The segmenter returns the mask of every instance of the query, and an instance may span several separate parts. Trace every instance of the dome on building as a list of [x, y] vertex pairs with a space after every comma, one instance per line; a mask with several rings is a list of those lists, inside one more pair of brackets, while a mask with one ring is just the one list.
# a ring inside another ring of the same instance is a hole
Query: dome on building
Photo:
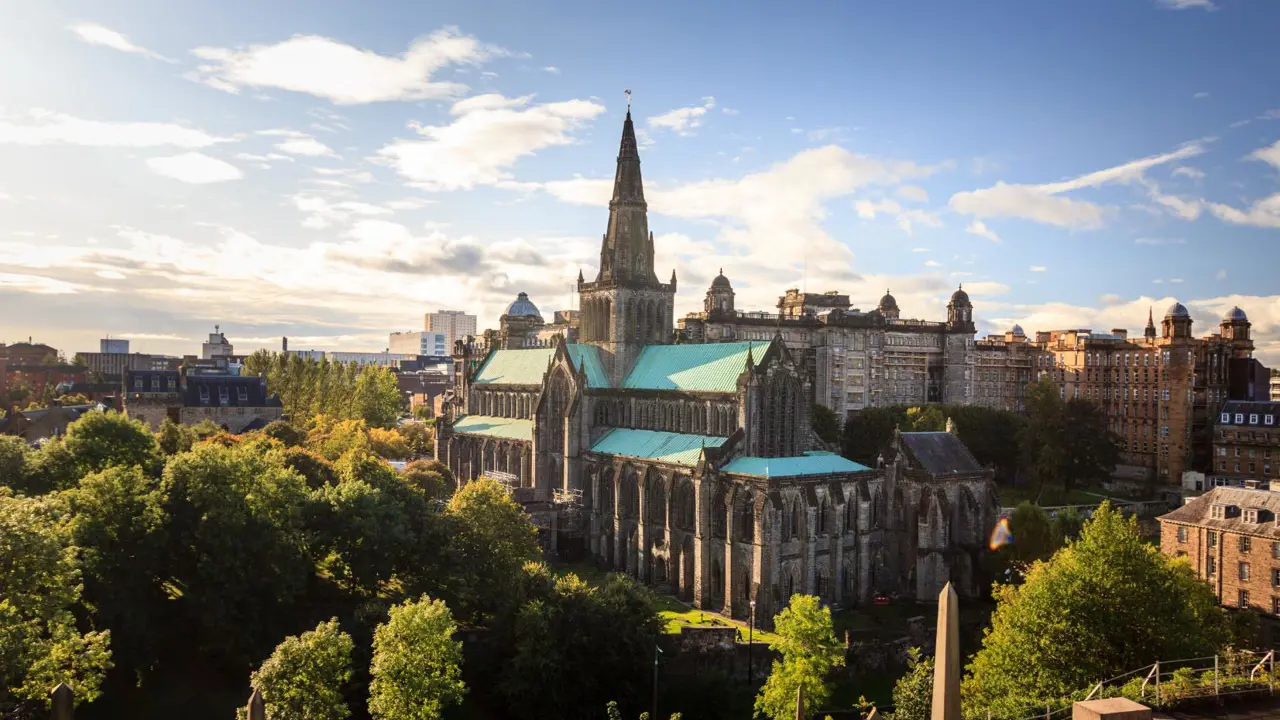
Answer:
[[962, 285], [952, 294], [950, 301], [954, 306], [971, 305], [969, 297], [965, 291], [962, 290]]
[[726, 289], [731, 289], [731, 284], [728, 278], [723, 273], [723, 269], [721, 268], [718, 275], [712, 281], [711, 286], [713, 289], [717, 289], [721, 288]]
[[887, 288], [885, 295], [879, 300], [878, 309], [882, 311], [897, 310], [899, 309], [895, 299]]
[[1180, 303], [1175, 301], [1167, 310], [1165, 316], [1166, 318], [1175, 317], [1181, 318], [1182, 317], [1189, 317], [1189, 313], [1186, 307]]
[[541, 317], [539, 312], [535, 305], [528, 298], [527, 293], [522, 292], [518, 294], [517, 299], [508, 306], [504, 313], [505, 316], [526, 317]]
[[1223, 321], [1228, 322], [1237, 321], [1248, 322], [1248, 318], [1245, 312], [1240, 307], [1235, 306], [1223, 316]]
[[1025, 335], [1023, 328], [1019, 324], [1015, 324], [1011, 329], [1011, 333], [1015, 335]]

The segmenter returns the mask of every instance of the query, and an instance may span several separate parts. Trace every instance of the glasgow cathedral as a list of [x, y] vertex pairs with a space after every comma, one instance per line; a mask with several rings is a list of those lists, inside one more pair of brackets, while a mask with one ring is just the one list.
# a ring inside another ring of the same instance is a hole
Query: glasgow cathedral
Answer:
[[759, 617], [770, 618], [796, 593], [815, 594], [831, 604], [864, 603], [883, 593], [932, 600], [948, 580], [964, 595], [977, 595], [976, 563], [999, 513], [991, 471], [980, 466], [953, 432], [897, 433], [871, 468], [841, 457], [810, 432], [811, 381], [778, 334], [766, 339], [674, 343], [675, 272], [666, 283], [657, 277], [634, 127], [627, 111], [598, 271], [591, 281], [579, 274], [580, 312], [575, 340], [538, 341], [529, 330], [542, 324], [536, 308], [523, 293], [500, 318], [501, 330], [482, 343], [459, 340], [457, 382], [438, 425], [436, 454], [463, 483], [483, 476], [503, 481], [535, 520], [546, 548], [566, 557], [584, 557], [670, 590], [701, 608], [745, 618], [752, 602]]

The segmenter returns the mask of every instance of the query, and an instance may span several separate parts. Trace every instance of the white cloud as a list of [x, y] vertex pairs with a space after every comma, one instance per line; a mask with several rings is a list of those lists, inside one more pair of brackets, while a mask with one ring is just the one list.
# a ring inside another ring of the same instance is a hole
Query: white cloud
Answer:
[[997, 243], [1001, 242], [1000, 237], [980, 220], [974, 220], [966, 227], [965, 232], [976, 235]]
[[1205, 173], [1197, 168], [1189, 166], [1181, 166], [1174, 169], [1171, 173], [1172, 176], [1177, 177], [1185, 177], [1193, 179], [1201, 179], [1205, 177]]
[[118, 32], [93, 23], [80, 23], [67, 28], [85, 42], [89, 44], [107, 47], [121, 52], [140, 55], [148, 58], [172, 63], [176, 61], [133, 43], [125, 36]]
[[913, 235], [914, 227], [918, 225], [930, 227], [941, 227], [943, 222], [934, 214], [924, 210], [918, 209], [910, 209], [899, 214], [896, 219], [898, 227], [909, 235]]
[[389, 57], [316, 35], [300, 35], [272, 45], [257, 45], [242, 49], [200, 47], [191, 52], [208, 63], [198, 67], [193, 78], [222, 91], [235, 93], [246, 87], [275, 88], [317, 96], [339, 104], [350, 104], [443, 98], [461, 94], [467, 87], [460, 83], [433, 79], [433, 75], [450, 66], [475, 64], [504, 53], [452, 28], [446, 28], [414, 41], [405, 53]]
[[1029, 271], [1037, 273], [1043, 273], [1047, 271], [1047, 267], [1040, 265], [1033, 265], [1029, 267]]
[[1232, 224], [1244, 225], [1267, 228], [1280, 228], [1280, 192], [1259, 200], [1243, 210], [1225, 204], [1215, 203], [1206, 203], [1210, 212], [1222, 220]]
[[1178, 245], [1185, 244], [1186, 240], [1182, 238], [1157, 238], [1143, 237], [1134, 239], [1134, 244], [1140, 245], [1153, 246]]
[[191, 184], [207, 184], [239, 179], [244, 176], [239, 169], [224, 161], [196, 152], [188, 152], [176, 156], [152, 158], [147, 161], [147, 165], [157, 174]]
[[362, 216], [366, 217], [391, 214], [395, 208], [391, 207], [391, 202], [385, 207], [357, 201], [343, 201], [332, 203], [318, 195], [300, 194], [291, 198], [296, 208], [306, 215], [302, 223], [302, 227], [319, 230], [327, 228], [335, 224], [343, 223], [354, 216]]
[[940, 267], [941, 263], [935, 260], [929, 259], [924, 262], [924, 267]]
[[1062, 197], [1063, 193], [1115, 183], [1125, 185], [1142, 181], [1144, 172], [1152, 167], [1197, 155], [1203, 152], [1203, 146], [1197, 143], [1190, 143], [1174, 151], [1133, 161], [1061, 182], [1035, 185], [1017, 185], [1000, 182], [991, 188], [958, 192], [951, 197], [950, 206], [956, 211], [979, 218], [1000, 217], [1012, 217], [1060, 227], [1078, 229], [1093, 229], [1101, 226], [1107, 209], [1092, 202]]
[[884, 199], [877, 201], [860, 200], [855, 203], [855, 209], [859, 217], [866, 219], [875, 219], [878, 213], [892, 214], [896, 214], [902, 211], [901, 205], [892, 199]]
[[560, 74], [561, 70], [555, 66], [546, 66], [541, 69], [546, 72], [552, 74]]
[[300, 138], [291, 138], [275, 145], [275, 148], [285, 153], [310, 157], [335, 156], [334, 150], [313, 137], [302, 137]]
[[76, 284], [38, 275], [7, 273], [0, 273], [0, 290], [8, 290], [29, 293], [50, 295], [73, 294], [79, 292], [82, 288]]
[[911, 249], [911, 252], [916, 253], [925, 253], [929, 252], [929, 249], [924, 247], [915, 247]]
[[674, 109], [664, 113], [646, 118], [649, 128], [670, 130], [682, 135], [688, 135], [701, 126], [703, 116], [710, 110], [714, 109], [716, 105], [714, 96], [702, 97], [703, 105]]
[[1254, 151], [1247, 156], [1247, 159], [1260, 160], [1280, 169], [1280, 140], [1271, 145]]
[[1168, 281], [1172, 284], [1180, 284], [1183, 282], [1183, 278], [1172, 278]]
[[1214, 10], [1218, 9], [1213, 0], [1156, 0], [1157, 4], [1167, 9], [1180, 10], [1191, 9], [1195, 8], [1207, 10]]
[[895, 194], [899, 197], [905, 200], [915, 202], [928, 202], [929, 197], [926, 190], [916, 185], [905, 184], [899, 187], [895, 190]]
[[736, 109], [728, 107], [722, 107], [721, 112], [726, 115], [734, 116], [739, 115], [740, 111]]
[[420, 140], [398, 140], [380, 149], [377, 155], [391, 165], [414, 186], [430, 190], [469, 189], [478, 185], [492, 185], [511, 180], [508, 169], [521, 158], [544, 148], [569, 144], [574, 141], [573, 132], [606, 110], [601, 104], [583, 100], [571, 100], [527, 107], [528, 97], [509, 101], [499, 96], [481, 96], [489, 98], [480, 104], [474, 97], [455, 105], [456, 118], [450, 125], [413, 127], [424, 138]]
[[0, 144], [35, 146], [61, 144], [100, 147], [146, 148], [168, 146], [193, 149], [207, 147], [230, 139], [216, 137], [199, 130], [168, 123], [140, 122], [111, 122], [87, 120], [45, 110], [36, 109], [28, 112], [26, 121], [0, 114]]
[[1196, 92], [1192, 97], [1197, 100], [1206, 99], [1210, 97], [1210, 92]]

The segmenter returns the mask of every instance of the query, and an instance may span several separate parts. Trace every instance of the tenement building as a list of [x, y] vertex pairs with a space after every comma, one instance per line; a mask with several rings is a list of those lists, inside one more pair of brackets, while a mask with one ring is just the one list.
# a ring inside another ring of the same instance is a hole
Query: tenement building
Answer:
[[1213, 458], [1210, 473], [1215, 485], [1222, 484], [1244, 486], [1251, 481], [1265, 488], [1274, 480], [1280, 481], [1280, 403], [1267, 401], [1243, 401], [1229, 400], [1220, 407], [1213, 433]]
[[1280, 493], [1252, 488], [1218, 487], [1159, 518], [1162, 552], [1168, 556], [1187, 558], [1198, 576], [1209, 582], [1222, 605], [1253, 609], [1280, 616], [1280, 525], [1276, 522], [1280, 514]]
[[196, 425], [208, 419], [229, 432], [238, 433], [260, 428], [273, 421], [283, 419], [283, 405], [277, 396], [268, 394], [265, 379], [259, 377], [232, 375], [224, 372], [172, 371], [139, 370], [125, 372], [121, 396], [123, 411], [130, 417], [141, 420], [154, 430], [166, 419], [186, 425]]
[[850, 297], [835, 291], [819, 294], [790, 289], [778, 301], [778, 313], [737, 310], [731, 281], [721, 271], [706, 292], [703, 311], [689, 314], [679, 322], [682, 341], [708, 343], [781, 337], [812, 385], [812, 401], [829, 407], [844, 419], [866, 407], [939, 403], [970, 404], [978, 400], [973, 388], [976, 359], [972, 302], [961, 286], [951, 295], [946, 322], [902, 318], [896, 299], [887, 290], [875, 309], [865, 313], [851, 306]]
[[[504, 482], [533, 518], [548, 549], [570, 557], [583, 555], [657, 585], [670, 587], [699, 606], [744, 618], [755, 601], [757, 617], [769, 618], [796, 593], [813, 593], [832, 603], [865, 602], [878, 593], [902, 593], [931, 600], [948, 580], [967, 596], [980, 591], [975, 569], [998, 511], [992, 473], [978, 464], [957, 437], [949, 432], [896, 434], [873, 469], [816, 448], [808, 422], [811, 381], [802, 356], [789, 348], [782, 333], [811, 332], [810, 325], [789, 324], [753, 337], [717, 337], [704, 343], [672, 344], [676, 277], [664, 282], [657, 278], [633, 123], [627, 113], [599, 267], [594, 279], [579, 278], [580, 314], [576, 341], [559, 335], [549, 344], [535, 340], [542, 316], [523, 293], [502, 315], [499, 331], [482, 344], [467, 339], [456, 344], [457, 383], [444, 405], [436, 439], [436, 454], [464, 483], [483, 476]], [[938, 352], [966, 347], [973, 333], [968, 298], [957, 292], [950, 322], [917, 334], [893, 332], [880, 315], [881, 343], [859, 346], [866, 368], [891, 369], [883, 337], [936, 337]], [[950, 367], [942, 354], [917, 377], [902, 371], [903, 392], [926, 396], [932, 381], [943, 398], [950, 381], [962, 386], [963, 365]]]

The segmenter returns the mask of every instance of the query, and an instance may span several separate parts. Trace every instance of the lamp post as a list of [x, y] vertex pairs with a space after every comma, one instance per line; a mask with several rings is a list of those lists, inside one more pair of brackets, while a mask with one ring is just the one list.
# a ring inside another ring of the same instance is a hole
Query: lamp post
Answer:
[[753, 682], [753, 668], [752, 664], [753, 644], [754, 616], [754, 612], [756, 605], [756, 601], [752, 599], [749, 603], [750, 612], [749, 613], [749, 630], [748, 653], [748, 685], [750, 686]]
[[658, 678], [659, 656], [662, 652], [655, 642], [654, 653], [653, 678], [652, 705], [652, 712], [650, 717], [654, 720], [657, 718], [658, 704]]

